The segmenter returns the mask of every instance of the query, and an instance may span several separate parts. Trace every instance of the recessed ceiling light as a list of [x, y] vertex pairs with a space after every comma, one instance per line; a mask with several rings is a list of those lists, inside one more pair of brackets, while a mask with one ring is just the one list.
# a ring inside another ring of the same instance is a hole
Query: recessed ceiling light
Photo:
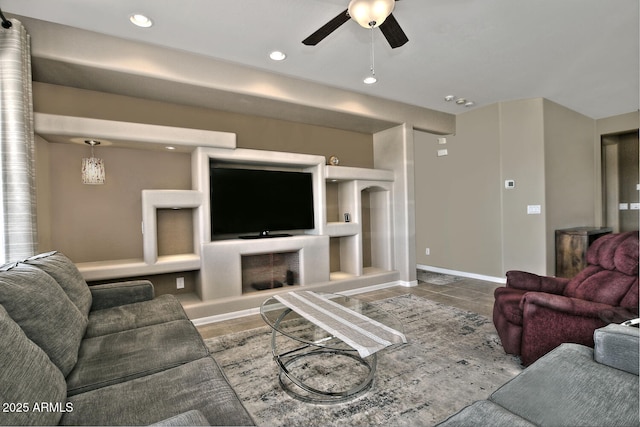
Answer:
[[470, 107], [475, 106], [475, 101], [467, 100], [466, 98], [460, 97], [453, 95], [448, 95], [444, 97], [445, 102], [450, 102], [455, 101], [455, 104], [466, 107]]
[[377, 82], [377, 78], [375, 76], [371, 75], [372, 76], [367, 76], [363, 81], [365, 84], [369, 85], [373, 84]]
[[150, 18], [144, 15], [140, 14], [132, 14], [129, 19], [135, 25], [139, 27], [146, 28], [150, 27], [154, 24], [153, 23]]
[[168, 150], [174, 150], [177, 148], [173, 146], [166, 146], [165, 148]]
[[286, 60], [286, 55], [284, 52], [278, 51], [274, 51], [269, 54], [270, 59], [274, 60], [275, 61], [283, 61], [285, 58]]

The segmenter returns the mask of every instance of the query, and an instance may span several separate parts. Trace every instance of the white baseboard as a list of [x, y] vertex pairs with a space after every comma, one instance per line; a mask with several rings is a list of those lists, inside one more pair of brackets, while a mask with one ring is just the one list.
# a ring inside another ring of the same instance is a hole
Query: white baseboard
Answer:
[[417, 269], [434, 272], [436, 273], [447, 274], [455, 276], [464, 277], [487, 281], [496, 283], [505, 284], [507, 279], [504, 277], [498, 277], [482, 275], [474, 273], [465, 272], [424, 265], [418, 264]]
[[260, 307], [254, 308], [216, 315], [193, 319], [192, 322], [195, 326], [200, 326], [213, 323], [234, 319], [247, 316], [260, 314]]
[[368, 286], [344, 291], [337, 292], [337, 293], [348, 296], [351, 296], [363, 293], [368, 292], [379, 290], [396, 286], [406, 286], [406, 282], [398, 280], [399, 281], [394, 281], [385, 283]]

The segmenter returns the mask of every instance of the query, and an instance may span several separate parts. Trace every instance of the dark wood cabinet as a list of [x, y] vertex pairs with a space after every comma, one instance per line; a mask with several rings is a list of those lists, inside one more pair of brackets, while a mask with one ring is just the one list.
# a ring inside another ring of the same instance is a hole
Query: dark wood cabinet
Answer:
[[572, 278], [580, 271], [586, 267], [586, 253], [589, 246], [598, 238], [612, 232], [612, 228], [600, 227], [577, 227], [565, 229], [556, 230], [555, 234], [556, 242], [556, 277]]

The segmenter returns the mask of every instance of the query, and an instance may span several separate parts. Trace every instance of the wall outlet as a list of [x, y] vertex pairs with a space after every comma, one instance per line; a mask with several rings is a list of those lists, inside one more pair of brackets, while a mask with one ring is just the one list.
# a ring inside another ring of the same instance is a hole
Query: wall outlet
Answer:
[[430, 255], [430, 248], [426, 248], [425, 250], [425, 254], [428, 255]]
[[628, 210], [629, 208], [629, 204], [627, 203], [619, 203], [619, 210]]
[[448, 154], [448, 150], [446, 149], [439, 149], [441, 150], [437, 150], [437, 155], [438, 157], [447, 156]]
[[177, 289], [184, 289], [184, 277], [177, 277], [176, 280], [176, 285]]

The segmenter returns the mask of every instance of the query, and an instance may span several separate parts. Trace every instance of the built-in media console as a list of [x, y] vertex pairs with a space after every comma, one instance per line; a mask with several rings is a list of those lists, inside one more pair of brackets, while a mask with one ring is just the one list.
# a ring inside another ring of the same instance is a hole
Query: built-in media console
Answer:
[[[329, 237], [313, 235], [294, 235], [286, 238], [261, 239], [253, 240], [233, 239], [211, 242], [203, 245], [202, 252], [201, 286], [200, 293], [202, 300], [239, 296], [248, 292], [256, 291], [256, 288], [270, 289], [277, 286], [276, 282], [299, 285], [327, 282], [330, 280], [329, 267]], [[262, 275], [251, 275], [253, 269], [259, 269]], [[288, 271], [293, 271], [293, 282], [288, 276]], [[261, 261], [261, 254], [266, 260]]]
[[330, 282], [329, 249], [330, 238], [322, 233], [326, 218], [325, 202], [324, 157], [312, 155], [239, 149], [227, 150], [200, 147], [194, 151], [194, 176], [197, 189], [205, 195], [205, 204], [199, 214], [200, 232], [203, 238], [200, 254], [202, 261], [197, 289], [202, 301], [239, 296], [247, 293], [287, 286]]

